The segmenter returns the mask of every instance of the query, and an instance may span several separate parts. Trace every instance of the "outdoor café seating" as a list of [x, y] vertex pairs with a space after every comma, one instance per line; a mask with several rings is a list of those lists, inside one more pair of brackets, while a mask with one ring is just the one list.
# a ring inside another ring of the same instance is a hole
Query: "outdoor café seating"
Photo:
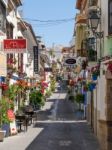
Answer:
[[29, 120], [28, 116], [27, 116], [24, 114], [18, 114], [14, 117], [16, 118], [16, 122], [18, 129], [19, 133], [20, 132], [22, 131], [22, 127], [24, 127], [24, 131], [27, 131], [28, 127], [28, 124]]
[[27, 131], [29, 124], [30, 126], [33, 122], [34, 125], [34, 123], [37, 119], [37, 112], [39, 111], [35, 110], [34, 110], [33, 106], [29, 105], [22, 107], [17, 113], [15, 117], [16, 117], [16, 123], [18, 127], [18, 129], [21, 133], [23, 127], [25, 132], [26, 131]]
[[34, 116], [34, 111], [32, 106], [30, 105], [28, 105], [24, 107], [24, 111], [25, 115], [27, 115], [29, 119], [29, 123], [32, 124], [33, 122], [33, 116], [34, 118], [33, 114]]

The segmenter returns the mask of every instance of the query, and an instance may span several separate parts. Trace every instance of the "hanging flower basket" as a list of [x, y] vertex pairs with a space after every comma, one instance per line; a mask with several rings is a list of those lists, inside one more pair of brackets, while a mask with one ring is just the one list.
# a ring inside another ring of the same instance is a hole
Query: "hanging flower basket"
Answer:
[[96, 85], [95, 83], [88, 83], [88, 87], [89, 91], [93, 91], [95, 89]]
[[92, 78], [93, 80], [97, 80], [97, 78], [100, 74], [100, 67], [98, 66], [94, 67], [91, 69]]
[[97, 80], [98, 76], [96, 75], [92, 75], [92, 80], [95, 80], [93, 81]]
[[0, 88], [1, 86], [2, 90], [7, 90], [8, 89], [8, 85], [5, 83], [0, 83]]

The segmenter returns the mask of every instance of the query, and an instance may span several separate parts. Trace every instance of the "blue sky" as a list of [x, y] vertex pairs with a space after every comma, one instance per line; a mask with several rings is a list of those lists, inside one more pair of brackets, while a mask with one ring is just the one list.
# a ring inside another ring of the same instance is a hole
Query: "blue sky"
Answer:
[[[48, 20], [67, 19], [75, 17], [76, 12], [75, 7], [75, 0], [24, 0], [23, 6], [24, 18], [34, 19], [43, 20]], [[37, 35], [42, 36], [44, 41], [47, 46], [52, 46], [53, 42], [55, 45], [59, 44], [66, 45], [64, 46], [68, 45], [71, 39], [73, 34], [74, 26], [75, 21], [73, 20], [69, 22], [66, 22], [61, 24], [50, 26], [46, 25], [46, 26], [39, 25], [42, 24], [42, 23], [30, 21], [31, 20], [26, 20], [30, 23], [31, 23], [36, 34]]]

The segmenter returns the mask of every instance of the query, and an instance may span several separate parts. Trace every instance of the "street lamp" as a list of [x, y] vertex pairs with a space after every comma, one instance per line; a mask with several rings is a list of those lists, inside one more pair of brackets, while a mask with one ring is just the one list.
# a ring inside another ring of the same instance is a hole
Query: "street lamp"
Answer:
[[89, 17], [88, 18], [90, 23], [90, 27], [95, 37], [101, 39], [99, 38], [103, 38], [103, 32], [96, 32], [97, 29], [100, 22], [101, 17], [100, 19], [101, 12], [96, 10], [92, 10], [89, 14]]
[[97, 15], [97, 11], [93, 11], [91, 12], [90, 12], [88, 20], [89, 18], [90, 22], [90, 27], [94, 33], [95, 29], [96, 31], [98, 27], [98, 25], [100, 22], [100, 18], [98, 14]]

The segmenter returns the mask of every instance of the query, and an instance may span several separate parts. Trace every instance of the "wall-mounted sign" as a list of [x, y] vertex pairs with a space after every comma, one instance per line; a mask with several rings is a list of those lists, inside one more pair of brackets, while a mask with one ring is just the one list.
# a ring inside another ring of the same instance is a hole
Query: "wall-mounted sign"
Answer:
[[33, 48], [34, 56], [34, 70], [35, 74], [38, 74], [38, 46], [34, 46]]
[[76, 59], [74, 58], [69, 58], [65, 60], [65, 64], [70, 65], [74, 65], [76, 63]]
[[6, 40], [5, 39], [3, 43], [4, 51], [7, 53], [25, 53], [26, 52], [27, 44], [26, 39], [7, 39]]

